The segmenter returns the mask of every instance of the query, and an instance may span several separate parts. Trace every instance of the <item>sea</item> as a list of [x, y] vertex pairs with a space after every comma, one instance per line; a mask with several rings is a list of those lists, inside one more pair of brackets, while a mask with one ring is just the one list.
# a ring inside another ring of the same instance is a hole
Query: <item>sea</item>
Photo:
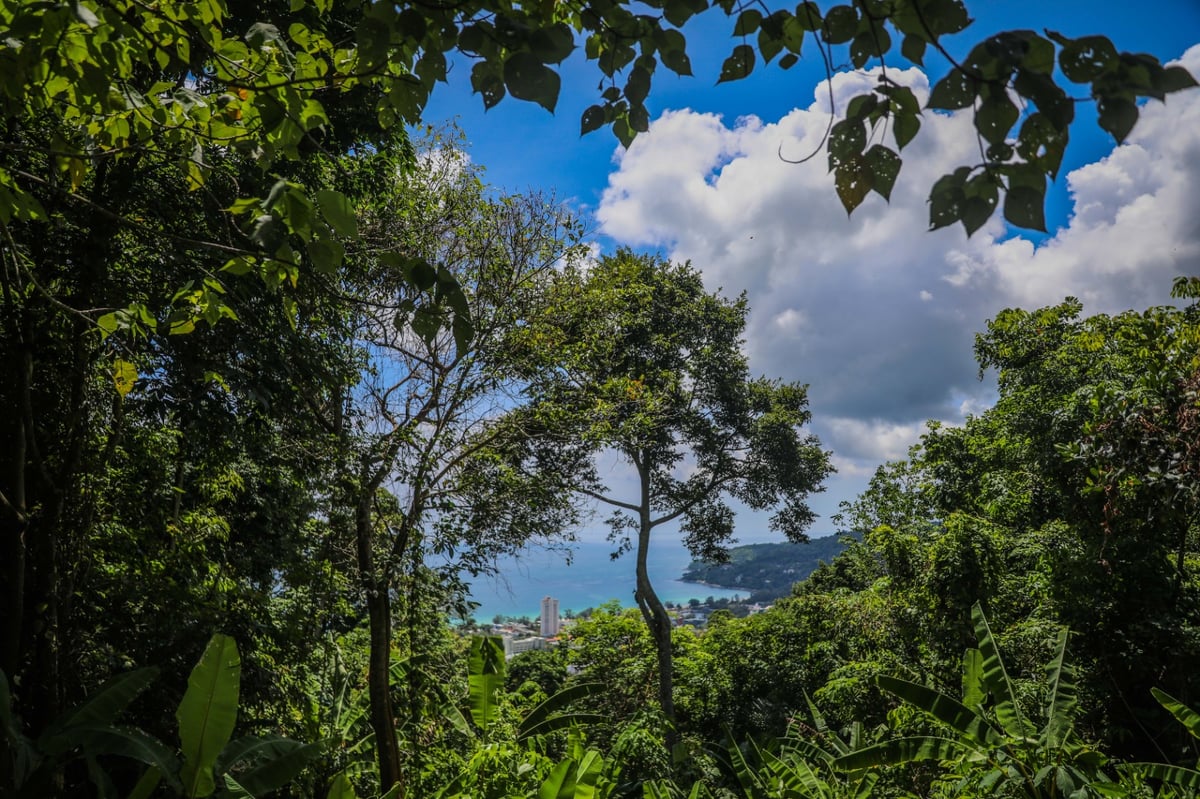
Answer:
[[[490, 623], [497, 615], [538, 617], [543, 596], [558, 598], [560, 613], [584, 611], [615, 599], [624, 607], [634, 607], [635, 561], [633, 552], [626, 553], [616, 560], [610, 558], [614, 546], [608, 542], [584, 541], [571, 544], [572, 553], [570, 564], [564, 551], [529, 549], [514, 557], [505, 558], [498, 563], [498, 577], [476, 577], [471, 584], [470, 598], [480, 606], [471, 614], [478, 623]], [[681, 543], [665, 540], [652, 543], [648, 556], [650, 578], [661, 600], [682, 603], [692, 599], [747, 597], [748, 593], [678, 580], [693, 558]]]

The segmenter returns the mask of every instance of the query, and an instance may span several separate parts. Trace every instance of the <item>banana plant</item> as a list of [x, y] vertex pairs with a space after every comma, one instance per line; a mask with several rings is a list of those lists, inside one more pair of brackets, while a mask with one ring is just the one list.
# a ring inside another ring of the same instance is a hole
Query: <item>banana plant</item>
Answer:
[[186, 799], [197, 799], [215, 795], [224, 799], [256, 799], [275, 791], [293, 780], [303, 768], [322, 754], [324, 743], [306, 744], [278, 736], [249, 736], [231, 740], [238, 713], [241, 663], [235, 642], [227, 636], [216, 633], [209, 642], [200, 660], [190, 673], [187, 690], [176, 712], [180, 743], [180, 764], [177, 773], [151, 764], [128, 799], [143, 799], [152, 795], [163, 780]]
[[[1194, 796], [1200, 793], [1200, 769], [1159, 763], [1139, 762], [1125, 766], [1124, 770], [1178, 789], [1186, 795]], [[1200, 739], [1200, 713], [1194, 710], [1160, 689], [1152, 688], [1151, 691], [1156, 700], [1182, 724], [1192, 737]]]
[[55, 719], [36, 740], [23, 735], [20, 720], [12, 710], [12, 699], [6, 675], [0, 671], [0, 750], [7, 755], [0, 795], [18, 797], [38, 797], [52, 793], [51, 783], [67, 763], [76, 759], [85, 759], [89, 778], [100, 795], [112, 795], [111, 782], [98, 764], [98, 758], [111, 755], [125, 757], [147, 764], [171, 775], [170, 787], [177, 789], [181, 786], [173, 777], [177, 760], [168, 747], [139, 730], [117, 726], [117, 719], [126, 709], [157, 677], [158, 669], [144, 668], [120, 675], [108, 681], [76, 708]]
[[772, 748], [759, 747], [752, 739], [745, 747], [729, 746], [730, 763], [744, 799], [866, 799], [871, 793], [878, 778], [874, 771], [848, 776], [835, 767], [838, 758], [861, 748], [863, 735], [861, 723], [856, 722], [851, 726], [848, 738], [843, 738], [829, 729], [819, 708], [805, 695], [817, 736], [812, 740], [802, 737], [794, 727]]
[[[498, 719], [505, 696], [506, 665], [502, 638], [495, 636], [474, 636], [472, 640], [468, 660], [469, 710], [472, 719], [479, 729], [485, 730]], [[604, 685], [597, 683], [584, 683], [566, 688], [549, 697], [530, 710], [520, 721], [517, 730], [517, 741], [527, 742], [556, 730], [603, 721], [607, 718], [602, 714], [583, 712], [570, 712], [566, 709], [571, 703], [603, 692]]]
[[1005, 794], [1040, 799], [1080, 799], [1112, 787], [1112, 782], [1101, 770], [1106, 758], [1079, 738], [1073, 727], [1078, 704], [1071, 669], [1064, 660], [1069, 633], [1064, 628], [1056, 638], [1054, 654], [1043, 670], [1048, 700], [1045, 709], [1046, 724], [1040, 729], [1023, 713], [983, 611], [978, 602], [971, 609], [979, 648], [966, 650], [963, 660], [963, 696], [961, 701], [923, 685], [888, 676], [877, 677], [877, 685], [938, 721], [945, 734], [906, 737], [888, 741], [839, 756], [834, 765], [849, 772], [884, 765], [922, 761], [945, 762], [960, 779], [954, 790], [957, 795]]
[[233, 639], [215, 634], [189, 677], [188, 687], [176, 713], [181, 746], [179, 752], [141, 731], [117, 725], [117, 718], [158, 675], [153, 667], [136, 670], [113, 678], [78, 707], [54, 721], [35, 742], [25, 737], [13, 712], [6, 678], [0, 673], [0, 738], [11, 755], [12, 786], [0, 786], [0, 793], [17, 797], [49, 795], [48, 782], [55, 770], [73, 758], [84, 758], [98, 796], [116, 796], [115, 788], [97, 760], [103, 756], [123, 757], [147, 766], [127, 799], [147, 799], [164, 784], [169, 793], [191, 799], [216, 795], [225, 799], [257, 799], [285, 785], [323, 751], [323, 744], [305, 744], [276, 736], [231, 738], [236, 720], [240, 679], [240, 659]]

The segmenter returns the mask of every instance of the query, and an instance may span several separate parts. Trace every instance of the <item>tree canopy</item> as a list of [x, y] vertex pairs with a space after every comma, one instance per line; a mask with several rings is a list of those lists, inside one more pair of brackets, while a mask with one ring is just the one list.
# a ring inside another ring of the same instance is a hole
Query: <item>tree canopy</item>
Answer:
[[[582, 493], [613, 512], [611, 537], [619, 551], [635, 550], [637, 579], [635, 597], [659, 651], [660, 702], [668, 719], [673, 719], [670, 619], [648, 576], [647, 557], [653, 531], [676, 520], [694, 557], [722, 560], [733, 534], [733, 512], [726, 497], [757, 510], [774, 510], [770, 525], [796, 542], [814, 517], [805, 501], [832, 469], [816, 437], [802, 430], [809, 419], [805, 386], [751, 377], [741, 338], [747, 308], [743, 297], [734, 301], [706, 291], [694, 268], [622, 250], [582, 269], [565, 269], [552, 295], [552, 313], [515, 331], [531, 352], [530, 406], [576, 463], [570, 482], [562, 490]], [[612, 451], [635, 473], [633, 488], [611, 487], [599, 474], [596, 457]]]

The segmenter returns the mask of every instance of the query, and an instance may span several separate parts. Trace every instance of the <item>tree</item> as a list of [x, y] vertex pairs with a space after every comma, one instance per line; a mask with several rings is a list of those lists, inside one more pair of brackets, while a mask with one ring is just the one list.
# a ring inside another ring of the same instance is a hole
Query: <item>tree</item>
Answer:
[[[495, 558], [539, 537], [549, 540], [574, 526], [575, 508], [569, 495], [550, 490], [566, 477], [507, 469], [503, 456], [529, 446], [530, 431], [521, 424], [518, 394], [520, 364], [504, 341], [513, 328], [540, 318], [546, 283], [558, 265], [578, 257], [576, 224], [559, 206], [539, 196], [492, 196], [452, 140], [437, 138], [420, 148], [416, 168], [396, 176], [362, 213], [362, 240], [346, 256], [352, 279], [342, 285], [352, 307], [350, 337], [363, 358], [361, 377], [336, 410], [345, 420], [333, 501], [347, 542], [353, 544], [355, 572], [370, 631], [368, 683], [382, 789], [387, 791], [407, 774], [395, 731], [404, 709], [395, 707], [391, 678], [392, 648], [414, 654], [421, 652], [426, 629], [437, 627], [441, 619], [419, 614], [433, 593], [450, 603], [463, 591], [456, 573], [488, 571]], [[469, 333], [442, 324], [420, 297], [444, 291], [449, 284], [461, 295], [458, 319], [472, 319]], [[421, 693], [418, 670], [410, 669], [407, 693], [414, 704]], [[433, 554], [447, 563], [433, 575], [426, 561]], [[420, 758], [420, 747], [413, 745], [409, 757]]]
[[[1082, 317], [1080, 302], [1070, 298], [1056, 306], [1035, 310], [1009, 309], [1001, 312], [975, 340], [980, 365], [998, 371], [999, 398], [993, 407], [955, 428], [933, 425], [905, 463], [881, 467], [865, 495], [847, 509], [847, 524], [864, 532], [864, 543], [835, 562], [858, 586], [838, 578], [832, 568], [816, 578], [824, 591], [868, 585], [910, 611], [892, 622], [926, 650], [919, 668], [944, 687], [958, 681], [957, 658], [971, 634], [966, 618], [975, 600], [984, 601], [1005, 640], [1032, 641], [1050, 624], [1070, 625], [1081, 674], [1081, 721], [1122, 755], [1146, 756], [1154, 752], [1160, 735], [1177, 733], [1150, 697], [1150, 687], [1162, 687], [1182, 696], [1198, 688], [1187, 663], [1195, 656], [1197, 518], [1200, 510], [1195, 451], [1197, 351], [1200, 340], [1196, 305]], [[1028, 643], [1014, 651], [1022, 658], [1016, 669], [1033, 669], [1040, 656]]]
[[[809, 418], [804, 386], [751, 377], [740, 339], [747, 309], [744, 299], [729, 300], [705, 291], [698, 273], [690, 267], [623, 250], [583, 269], [565, 269], [554, 294], [554, 313], [543, 323], [532, 323], [517, 331], [533, 353], [528, 393], [540, 418], [552, 421], [577, 466], [570, 488], [612, 509], [612, 537], [621, 551], [634, 549], [636, 561], [636, 601], [656, 645], [660, 700], [664, 714], [673, 721], [671, 619], [650, 581], [647, 556], [655, 532], [677, 520], [693, 556], [707, 560], [724, 558], [733, 533], [733, 514], [726, 497], [756, 509], [776, 509], [770, 525], [794, 541], [804, 540], [804, 529], [814, 517], [804, 501], [832, 468], [815, 438], [801, 430]], [[611, 451], [636, 473], [635, 488], [619, 495], [601, 479], [594, 457]]]

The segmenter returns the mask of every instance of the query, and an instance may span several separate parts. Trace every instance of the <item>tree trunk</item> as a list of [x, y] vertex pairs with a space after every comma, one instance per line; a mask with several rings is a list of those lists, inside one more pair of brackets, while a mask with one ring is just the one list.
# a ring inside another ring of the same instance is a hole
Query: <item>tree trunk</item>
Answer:
[[358, 564], [368, 608], [369, 626], [369, 657], [368, 688], [371, 724], [375, 736], [381, 793], [385, 793], [402, 779], [402, 763], [396, 732], [395, 716], [390, 693], [391, 614], [388, 580], [375, 573], [372, 536], [373, 528], [372, 500], [375, 486], [364, 479], [356, 505], [355, 524]]
[[635, 598], [650, 631], [656, 647], [658, 667], [659, 699], [663, 714], [669, 725], [667, 736], [668, 747], [672, 747], [676, 740], [673, 695], [673, 665], [670, 617], [653, 587], [648, 574], [648, 553], [651, 534], [649, 470], [639, 463], [638, 468], [641, 486], [636, 567], [636, 585]]

